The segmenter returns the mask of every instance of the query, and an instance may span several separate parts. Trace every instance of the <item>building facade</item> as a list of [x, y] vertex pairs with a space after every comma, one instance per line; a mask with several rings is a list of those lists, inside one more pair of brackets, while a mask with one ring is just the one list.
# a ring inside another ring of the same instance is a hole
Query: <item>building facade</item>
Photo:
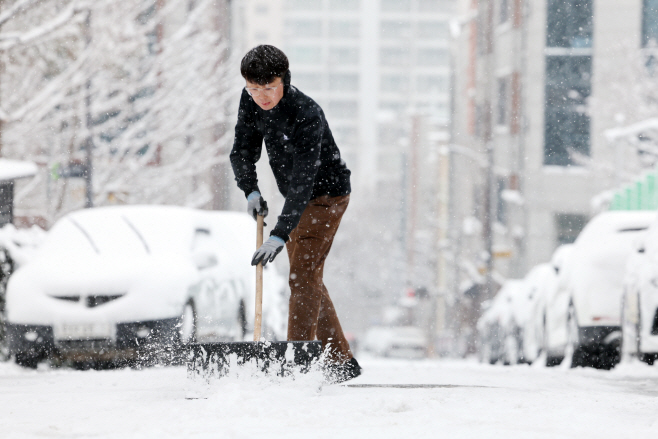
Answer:
[[594, 211], [592, 199], [618, 184], [621, 167], [634, 168], [638, 162], [637, 151], [619, 151], [605, 138], [604, 131], [641, 117], [634, 108], [642, 98], [628, 99], [630, 74], [620, 66], [646, 64], [642, 54], [651, 43], [656, 25], [653, 1], [573, 0], [461, 0], [459, 6], [460, 18], [454, 46], [455, 72], [452, 143], [450, 150], [451, 170], [451, 203], [450, 246], [454, 255], [451, 284], [456, 302], [468, 302], [465, 318], [471, 327], [479, 313], [479, 304], [494, 293], [496, 285], [505, 279], [522, 277], [535, 265], [549, 260], [554, 250], [561, 244], [573, 242]]

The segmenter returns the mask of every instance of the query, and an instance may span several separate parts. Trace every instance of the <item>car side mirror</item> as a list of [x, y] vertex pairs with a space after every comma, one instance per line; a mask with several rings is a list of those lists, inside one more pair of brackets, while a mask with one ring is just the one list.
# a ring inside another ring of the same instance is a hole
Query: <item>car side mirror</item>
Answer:
[[193, 253], [193, 260], [196, 267], [200, 270], [207, 269], [217, 265], [218, 263], [217, 257], [214, 253], [207, 251], [201, 251]]

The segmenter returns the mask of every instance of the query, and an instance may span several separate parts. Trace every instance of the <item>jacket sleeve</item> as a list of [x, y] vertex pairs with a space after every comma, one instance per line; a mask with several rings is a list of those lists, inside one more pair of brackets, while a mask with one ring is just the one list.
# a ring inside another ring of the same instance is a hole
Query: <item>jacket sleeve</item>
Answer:
[[235, 135], [233, 147], [230, 154], [230, 161], [238, 187], [248, 196], [252, 191], [259, 191], [256, 170], [256, 164], [260, 158], [262, 149], [263, 135], [258, 131], [254, 117], [254, 110], [251, 104], [251, 97], [243, 90], [238, 111], [238, 118], [235, 130]]
[[292, 176], [282, 211], [275, 227], [270, 234], [280, 237], [287, 242], [289, 238], [289, 234], [298, 224], [301, 216], [311, 197], [315, 178], [321, 163], [321, 143], [324, 127], [322, 115], [318, 107], [314, 107], [313, 111], [307, 112], [296, 121], [297, 126], [291, 139], [293, 150]]

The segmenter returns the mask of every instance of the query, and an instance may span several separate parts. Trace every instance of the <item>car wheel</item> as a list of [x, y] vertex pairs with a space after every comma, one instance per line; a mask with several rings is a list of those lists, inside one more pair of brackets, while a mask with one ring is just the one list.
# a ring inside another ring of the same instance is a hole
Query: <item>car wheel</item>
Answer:
[[185, 346], [196, 341], [196, 335], [197, 317], [193, 301], [189, 300], [185, 306], [182, 313], [179, 331], [179, 340], [181, 345]]
[[36, 369], [40, 360], [39, 356], [29, 353], [16, 353], [15, 358], [15, 363], [20, 366], [26, 368], [32, 369]]
[[552, 367], [556, 366], [560, 364], [563, 358], [552, 355], [549, 347], [548, 335], [547, 326], [547, 318], [545, 313], [542, 320], [542, 331], [541, 352], [545, 357], [545, 367]]
[[577, 367], [586, 366], [586, 358], [584, 350], [580, 343], [579, 328], [574, 305], [572, 302], [569, 306], [567, 320], [567, 344], [565, 352], [565, 364], [572, 368]]
[[652, 354], [643, 353], [639, 354], [639, 359], [643, 362], [649, 365], [653, 365], [656, 360], [658, 356], [657, 354]]

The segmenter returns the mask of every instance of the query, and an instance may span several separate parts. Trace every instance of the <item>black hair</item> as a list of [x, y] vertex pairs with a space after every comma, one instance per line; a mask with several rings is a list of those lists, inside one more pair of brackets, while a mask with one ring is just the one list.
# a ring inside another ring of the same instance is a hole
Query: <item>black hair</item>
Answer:
[[270, 45], [259, 45], [248, 52], [243, 58], [241, 62], [241, 75], [248, 81], [260, 85], [264, 85], [272, 82], [277, 77], [284, 77], [289, 68], [289, 64], [287, 56], [279, 49]]

